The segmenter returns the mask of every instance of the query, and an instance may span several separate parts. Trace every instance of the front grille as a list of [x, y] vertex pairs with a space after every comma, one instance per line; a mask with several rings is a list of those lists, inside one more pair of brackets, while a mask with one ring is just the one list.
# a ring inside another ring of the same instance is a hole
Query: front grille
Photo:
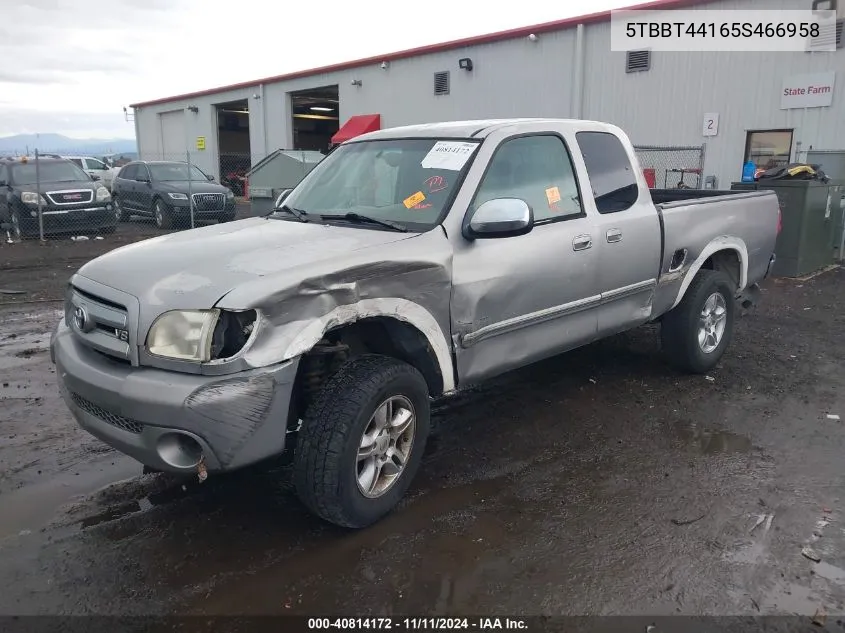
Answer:
[[92, 202], [94, 196], [94, 192], [90, 190], [65, 190], [59, 191], [46, 192], [47, 197], [50, 202], [55, 205], [86, 204]]
[[116, 302], [98, 297], [71, 285], [71, 294], [66, 316], [67, 321], [78, 340], [97, 351], [124, 361], [131, 361], [131, 345], [128, 313], [126, 307]]
[[71, 392], [70, 395], [71, 399], [76, 406], [87, 413], [115, 427], [134, 434], [139, 434], [143, 431], [144, 425], [138, 421], [112, 413], [95, 404], [75, 393]]
[[225, 195], [221, 193], [198, 193], [193, 194], [194, 208], [199, 211], [223, 211], [225, 203]]

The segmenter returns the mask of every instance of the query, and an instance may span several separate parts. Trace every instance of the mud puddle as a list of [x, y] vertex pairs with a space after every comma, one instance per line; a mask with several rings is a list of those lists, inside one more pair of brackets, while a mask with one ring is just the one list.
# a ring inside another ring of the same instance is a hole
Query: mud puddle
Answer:
[[87, 465], [72, 473], [67, 473], [59, 479], [55, 479], [26, 486], [2, 495], [2, 503], [3, 511], [0, 515], [0, 540], [15, 534], [37, 531], [46, 525], [60, 510], [65, 505], [72, 502], [76, 498], [90, 495], [106, 486], [139, 475], [141, 467], [134, 459], [121, 457], [114, 458], [109, 457], [109, 461]]
[[709, 429], [693, 423], [689, 424], [678, 424], [677, 429], [678, 435], [685, 444], [696, 452], [706, 455], [742, 453], [746, 453], [752, 450], [752, 441], [749, 437], [722, 429]]

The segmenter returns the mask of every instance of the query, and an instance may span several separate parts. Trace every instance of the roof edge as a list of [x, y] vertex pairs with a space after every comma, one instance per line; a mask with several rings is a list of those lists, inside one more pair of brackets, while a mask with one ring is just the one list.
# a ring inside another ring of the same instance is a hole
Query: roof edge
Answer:
[[357, 68], [386, 61], [393, 61], [462, 48], [524, 37], [532, 33], [539, 34], [562, 30], [581, 24], [587, 24], [608, 21], [613, 11], [632, 10], [664, 10], [714, 2], [716, 0], [653, 0], [641, 4], [593, 13], [549, 22], [537, 24], [408, 49], [396, 52], [298, 71], [167, 97], [130, 104], [130, 108], [137, 108], [204, 96], [262, 85]]

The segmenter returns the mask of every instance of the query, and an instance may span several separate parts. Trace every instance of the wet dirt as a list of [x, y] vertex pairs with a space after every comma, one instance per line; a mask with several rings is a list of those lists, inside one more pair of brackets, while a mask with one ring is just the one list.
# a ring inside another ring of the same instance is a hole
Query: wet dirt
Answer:
[[[284, 614], [390, 615], [404, 614], [743, 615], [800, 614], [808, 622], [819, 607], [834, 621], [845, 612], [845, 487], [843, 422], [826, 416], [845, 414], [845, 380], [841, 360], [845, 351], [845, 272], [837, 269], [809, 281], [771, 280], [765, 284], [762, 305], [738, 318], [732, 346], [711, 377], [681, 375], [668, 368], [659, 355], [657, 328], [647, 327], [506, 375], [483, 387], [435, 405], [433, 435], [417, 481], [397, 511], [370, 529], [354, 532], [332, 527], [310, 516], [294, 498], [283, 461], [199, 482], [148, 473], [77, 429], [58, 397], [46, 347], [56, 314], [50, 310], [2, 312], [0, 344], [0, 614], [62, 613], [243, 615]], [[801, 555], [810, 546], [822, 559], [814, 563]]]

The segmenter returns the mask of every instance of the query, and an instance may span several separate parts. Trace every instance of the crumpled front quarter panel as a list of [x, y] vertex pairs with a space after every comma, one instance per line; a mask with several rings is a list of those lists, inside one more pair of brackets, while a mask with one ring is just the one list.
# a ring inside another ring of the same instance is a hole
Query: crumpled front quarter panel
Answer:
[[325, 332], [337, 326], [370, 317], [385, 316], [412, 324], [426, 336], [438, 359], [447, 392], [454, 387], [454, 373], [449, 345], [452, 248], [439, 225], [431, 231], [374, 248], [352, 252], [305, 267], [297, 267], [293, 261], [290, 271], [243, 284], [225, 295], [216, 305], [225, 309], [258, 309], [263, 317], [254, 342], [244, 357], [249, 366], [259, 367], [282, 361], [305, 353], [322, 338]]

